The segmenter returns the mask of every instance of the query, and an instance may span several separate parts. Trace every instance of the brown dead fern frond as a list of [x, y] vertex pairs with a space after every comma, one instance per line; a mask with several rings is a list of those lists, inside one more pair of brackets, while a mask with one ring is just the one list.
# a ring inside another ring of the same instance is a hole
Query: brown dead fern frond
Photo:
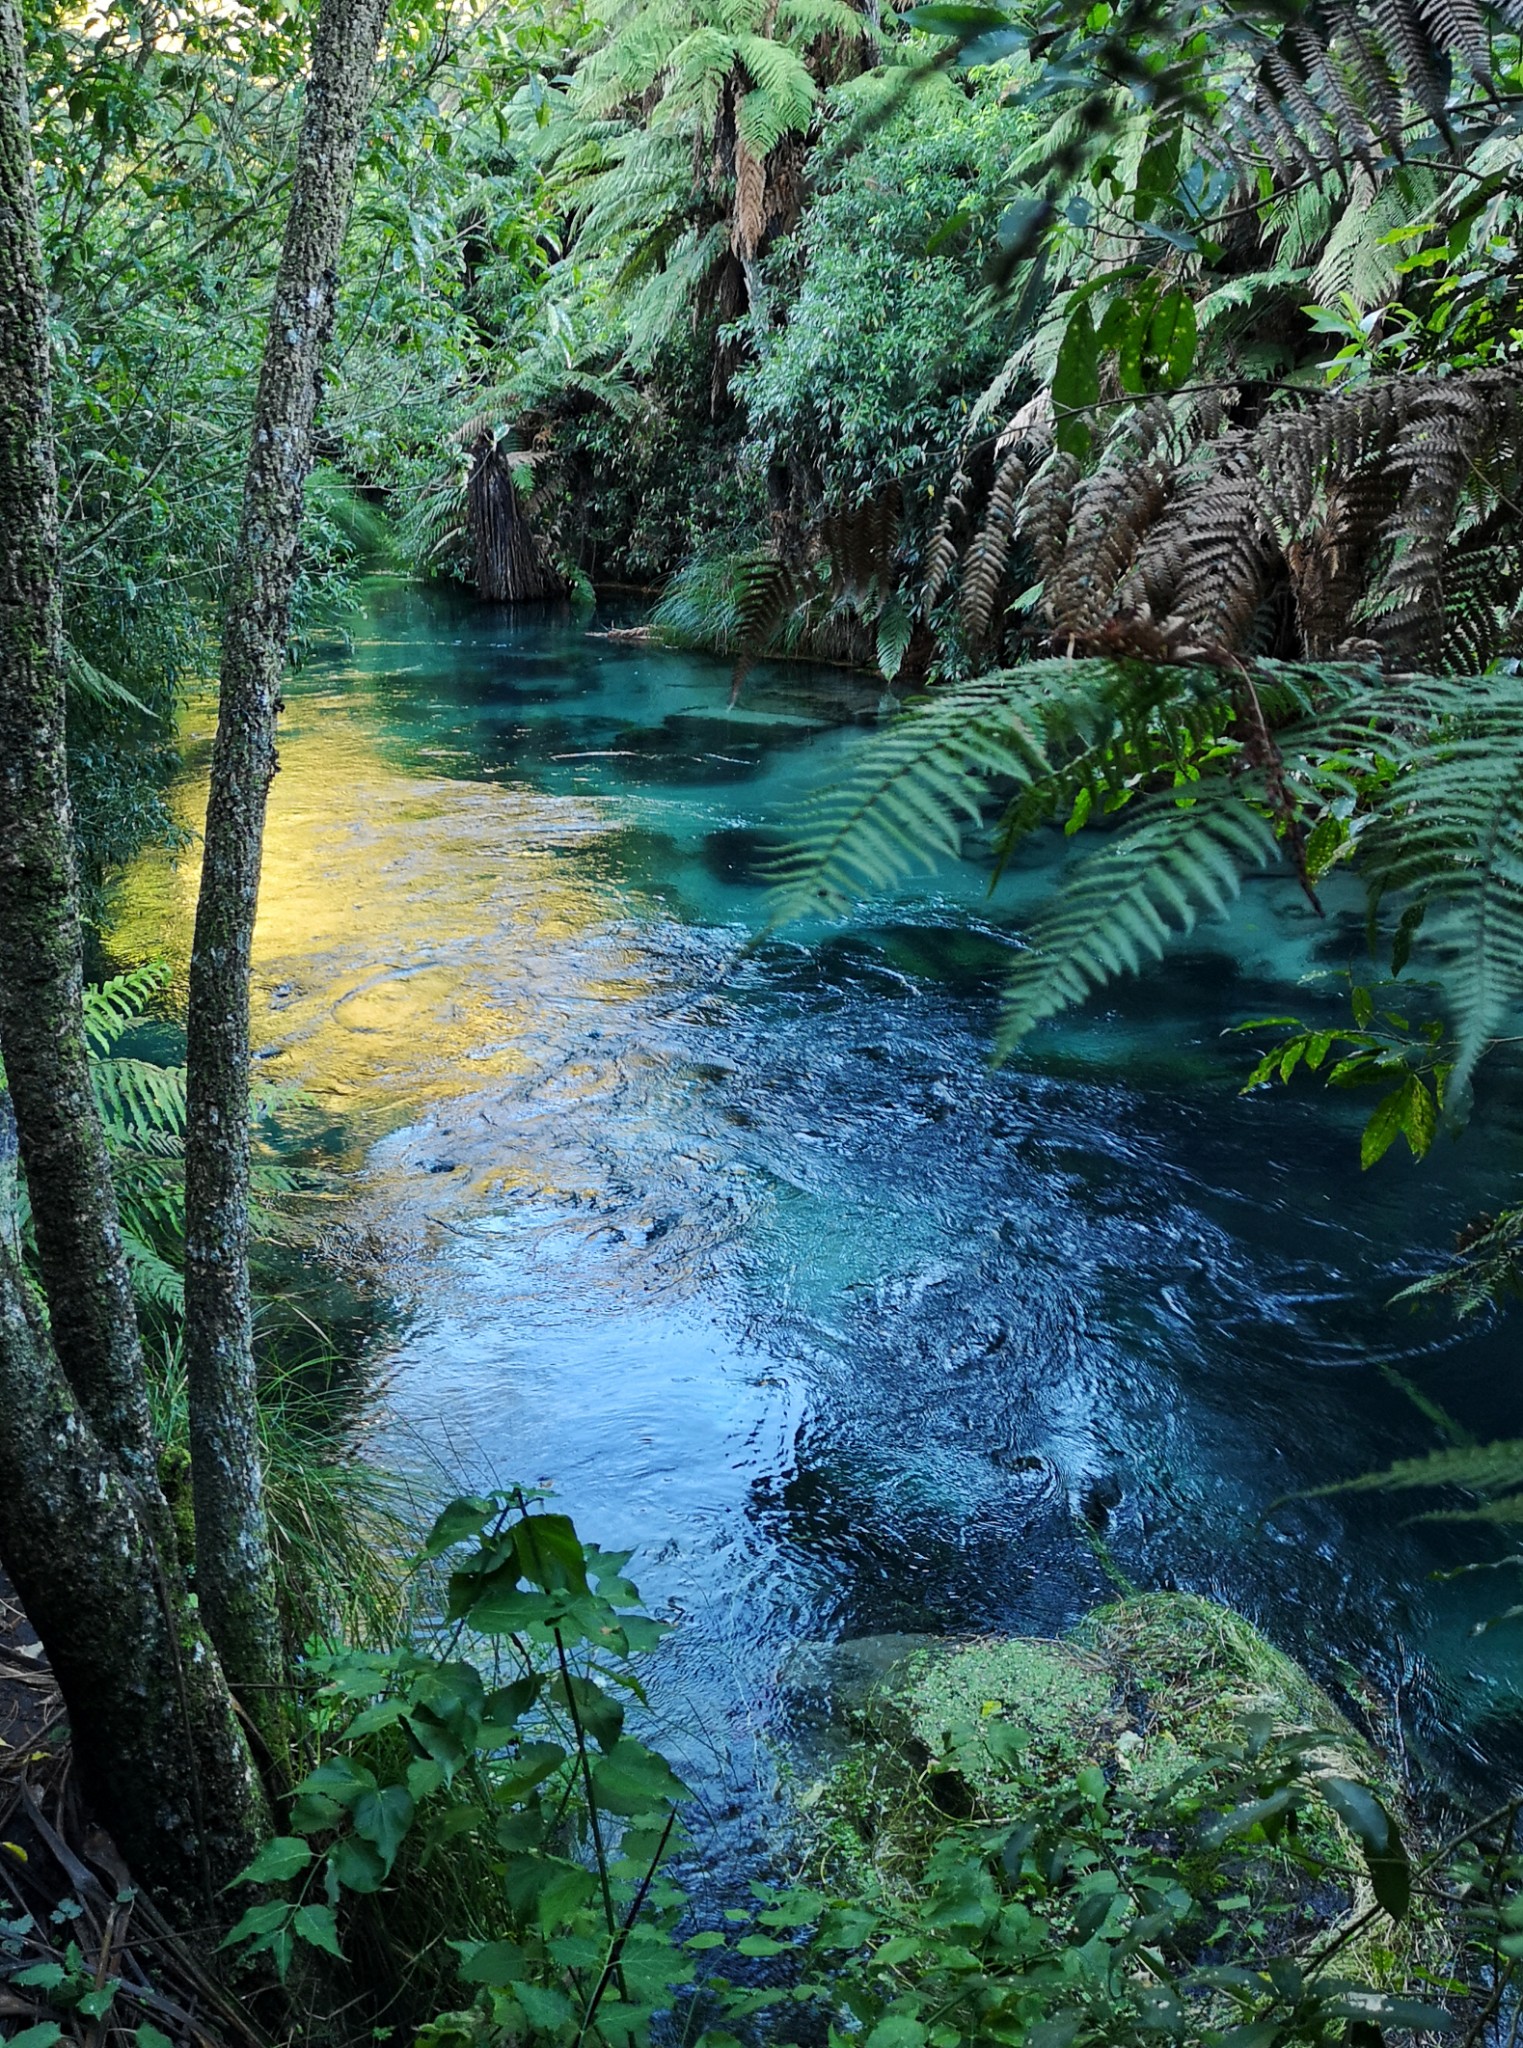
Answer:
[[896, 483], [851, 507], [836, 507], [821, 521], [820, 540], [830, 566], [832, 598], [861, 608], [884, 599], [893, 586], [893, 566], [902, 518], [902, 492]]
[[1023, 488], [1016, 460], [1007, 463], [962, 568], [964, 618], [985, 635], [995, 611], [1011, 533], [1020, 532], [1044, 579], [1043, 610], [1056, 643], [1117, 648], [1134, 625], [1144, 655], [1164, 620], [1177, 624], [1172, 636], [1245, 656], [1271, 651], [1290, 658], [1326, 659], [1351, 642], [1374, 645], [1388, 669], [1462, 670], [1499, 646], [1523, 594], [1523, 520], [1506, 516], [1523, 501], [1523, 377], [1489, 370], [1464, 376], [1395, 379], [1281, 405], [1253, 429], [1224, 426], [1220, 414], [1172, 415], [1168, 400], [1141, 406], [1113, 430], [1098, 464], [1082, 480], [1072, 457], [1052, 457]]

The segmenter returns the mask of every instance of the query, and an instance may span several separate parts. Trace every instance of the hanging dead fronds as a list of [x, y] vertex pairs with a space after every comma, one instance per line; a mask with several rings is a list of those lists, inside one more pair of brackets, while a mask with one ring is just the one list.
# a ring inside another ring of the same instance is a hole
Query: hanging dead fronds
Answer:
[[[1137, 654], [1178, 659], [1186, 647], [1319, 660], [1356, 650], [1394, 669], [1458, 670], [1484, 666], [1508, 645], [1523, 593], [1523, 540], [1510, 510], [1523, 486], [1523, 377], [1490, 370], [1465, 376], [1395, 378], [1278, 407], [1253, 429], [1227, 426], [1219, 407], [1161, 398], [1140, 406], [1113, 430], [1095, 468], [1081, 479], [1074, 457], [1012, 450], [997, 465], [978, 520], [960, 554], [961, 612], [971, 648], [997, 650], [999, 606], [1015, 539], [1027, 550], [1026, 574], [1043, 579], [1042, 610], [1056, 645], [1123, 654], [1131, 635]], [[933, 589], [945, 587], [954, 550], [947, 515], [932, 544]]]

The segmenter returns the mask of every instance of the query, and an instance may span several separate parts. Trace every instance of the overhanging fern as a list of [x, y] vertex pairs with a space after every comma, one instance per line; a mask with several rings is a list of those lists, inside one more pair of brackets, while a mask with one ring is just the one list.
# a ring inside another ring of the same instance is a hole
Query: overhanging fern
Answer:
[[1155, 962], [1205, 916], [1223, 913], [1240, 894], [1245, 874], [1276, 862], [1280, 852], [1271, 821], [1222, 778], [1191, 799], [1164, 797], [1143, 805], [1134, 823], [1080, 863], [1076, 873], [1026, 935], [1027, 947], [1012, 970], [998, 1038], [999, 1053], [1007, 1054], [1034, 1026], [1082, 999], [1096, 986]]
[[1029, 932], [1014, 970], [999, 1040], [1001, 1049], [1107, 980], [1151, 963], [1204, 916], [1226, 910], [1248, 873], [1292, 852], [1305, 887], [1306, 829], [1321, 819], [1344, 841], [1378, 908], [1391, 903], [1450, 1014], [1454, 1042], [1450, 1100], [1461, 1100], [1475, 1066], [1523, 998], [1523, 682], [1514, 676], [1386, 678], [1361, 667], [1089, 660], [1041, 662], [951, 686], [896, 718], [837, 785], [818, 794], [800, 815], [793, 848], [777, 865], [779, 917], [839, 912], [961, 852], [964, 833], [1004, 803], [996, 840], [1001, 864], [1022, 835], [1057, 815], [1078, 826], [1090, 815], [1132, 805], [1131, 815], [1099, 851], [1078, 862]]
[[801, 810], [791, 851], [776, 866], [780, 920], [822, 910], [835, 915], [861, 896], [882, 894], [960, 850], [965, 830], [980, 825], [996, 797], [1005, 802], [997, 839], [1002, 863], [1017, 838], [1056, 813], [1068, 813], [1082, 790], [1102, 800], [1124, 795], [1146, 774], [1184, 766], [1193, 748], [1231, 719], [1231, 700], [1219, 677], [1208, 670], [1098, 659], [1038, 662], [951, 685], [913, 705], [863, 750], [850, 774]]

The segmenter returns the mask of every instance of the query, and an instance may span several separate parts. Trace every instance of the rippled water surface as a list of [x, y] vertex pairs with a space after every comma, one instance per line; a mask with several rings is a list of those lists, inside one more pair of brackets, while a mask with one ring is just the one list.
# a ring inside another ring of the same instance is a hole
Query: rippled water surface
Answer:
[[[1400, 1702], [1408, 1742], [1440, 1768], [1514, 1772], [1523, 1636], [1472, 1628], [1516, 1595], [1506, 1573], [1434, 1578], [1477, 1547], [1368, 1497], [1268, 1510], [1280, 1497], [1435, 1445], [1432, 1402], [1476, 1435], [1523, 1435], [1513, 1331], [1384, 1305], [1469, 1215], [1504, 1198], [1518, 1155], [1517, 1090], [1494, 1076], [1475, 1130], [1416, 1170], [1399, 1156], [1361, 1176], [1354, 1133], [1365, 1104], [1294, 1093], [1238, 1097], [1248, 1053], [1224, 1026], [1315, 999], [1287, 984], [1361, 953], [1352, 915], [1318, 921], [1284, 882], [1253, 888], [1239, 918], [1162, 971], [1044, 1033], [1001, 1071], [986, 1063], [1002, 955], [1060, 848], [1042, 843], [991, 904], [974, 863], [843, 929], [768, 937], [758, 861], [796, 799], [845, 766], [879, 709], [877, 689], [836, 671], [764, 671], [732, 711], [722, 665], [597, 635], [569, 615], [517, 616], [406, 588], [379, 591], [347, 654], [311, 663], [289, 688], [261, 906], [254, 1027], [265, 1073], [306, 1089], [360, 1175], [359, 1227], [402, 1309], [390, 1366], [399, 1434], [470, 1481], [547, 1480], [604, 1547], [635, 1546], [642, 1590], [687, 1621], [667, 1653], [664, 1695], [721, 1734], [725, 1781], [745, 1792], [751, 1738], [773, 1715], [778, 1674], [795, 1642], [889, 1630], [1055, 1630], [1107, 1594], [1091, 1531], [1136, 1582], [1188, 1586], [1232, 1601], [1331, 1680], [1347, 1662]], [[185, 941], [193, 868], [152, 858], [127, 880], [116, 944], [140, 957]], [[182, 803], [195, 819], [207, 709], [197, 708]]]

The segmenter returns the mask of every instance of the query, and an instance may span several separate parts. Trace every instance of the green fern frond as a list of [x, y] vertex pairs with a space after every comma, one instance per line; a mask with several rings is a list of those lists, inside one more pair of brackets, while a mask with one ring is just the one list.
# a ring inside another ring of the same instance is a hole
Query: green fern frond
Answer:
[[746, 95], [737, 120], [746, 143], [758, 157], [766, 156], [787, 133], [803, 133], [811, 123], [818, 93], [816, 83], [803, 59], [785, 44], [757, 35], [741, 38], [736, 52], [754, 86]]
[[169, 985], [170, 973], [163, 963], [150, 963], [116, 976], [101, 984], [86, 986], [83, 999], [84, 1025], [87, 1040], [92, 1050], [102, 1054], [110, 1051], [127, 1028], [142, 1017], [155, 999]]
[[131, 1230], [124, 1216], [122, 1223], [122, 1242], [134, 1290], [140, 1300], [176, 1313], [184, 1308], [184, 1274], [160, 1253], [144, 1238]]
[[63, 652], [66, 686], [77, 697], [91, 703], [125, 708], [147, 717], [155, 716], [152, 709], [117, 679], [94, 665], [70, 641], [65, 641]]
[[90, 1067], [98, 1109], [109, 1134], [116, 1133], [123, 1142], [140, 1143], [163, 1137], [177, 1144], [183, 1135], [186, 1115], [186, 1069], [164, 1066], [139, 1059], [112, 1057], [93, 1060]]
[[1056, 901], [1033, 925], [1011, 975], [996, 1047], [1003, 1057], [1039, 1023], [1078, 1002], [1100, 985], [1156, 961], [1205, 916], [1221, 914], [1240, 895], [1245, 874], [1268, 866], [1280, 857], [1270, 821], [1233, 789], [1220, 782], [1187, 801], [1168, 796], [1147, 801], [1132, 824], [1083, 861], [1062, 886]]
[[875, 650], [880, 671], [886, 680], [892, 682], [898, 674], [910, 644], [913, 628], [910, 611], [899, 594], [894, 591], [884, 605], [876, 621]]
[[793, 848], [774, 865], [776, 922], [811, 914], [840, 914], [857, 898], [882, 894], [960, 850], [963, 830], [980, 823], [996, 783], [1004, 778], [1027, 786], [1054, 774], [1042, 740], [1041, 669], [1017, 677], [1007, 673], [978, 677], [950, 687], [895, 718], [837, 786], [819, 794], [800, 810]]
[[[1214, 672], [1142, 662], [1095, 659], [1036, 662], [948, 686], [904, 713], [861, 753], [851, 775], [800, 812], [795, 846], [779, 869], [779, 918], [821, 911], [836, 915], [857, 896], [881, 893], [958, 851], [966, 825], [979, 823], [997, 792], [1007, 797], [997, 841], [1001, 866], [1016, 840], [1047, 818], [1069, 812], [1082, 790], [1099, 800], [1162, 768], [1183, 768], [1197, 744], [1220, 735], [1231, 716], [1231, 704]], [[1278, 684], [1288, 701], [1300, 702], [1288, 681]]]
[[1483, 1444], [1448, 1447], [1418, 1458], [1400, 1461], [1386, 1468], [1312, 1490], [1299, 1498], [1318, 1498], [1351, 1492], [1381, 1492], [1456, 1486], [1481, 1494], [1523, 1486], [1523, 1441], [1511, 1440]]
[[843, 0], [779, 0], [774, 16], [774, 30], [796, 47], [804, 47], [827, 35], [849, 36], [862, 34], [868, 25], [862, 13]]
[[733, 69], [738, 51], [735, 40], [709, 24], [699, 27], [672, 51], [665, 68], [671, 84], [668, 112], [693, 108], [707, 124], [713, 119], [723, 87]]
[[1500, 756], [1484, 740], [1458, 746], [1444, 763], [1411, 778], [1398, 829], [1370, 866], [1389, 888], [1407, 888], [1426, 904], [1421, 939], [1423, 959], [1438, 966], [1455, 1034], [1455, 1061], [1448, 1088], [1458, 1098], [1467, 1088], [1477, 1063], [1523, 996], [1523, 753]]

